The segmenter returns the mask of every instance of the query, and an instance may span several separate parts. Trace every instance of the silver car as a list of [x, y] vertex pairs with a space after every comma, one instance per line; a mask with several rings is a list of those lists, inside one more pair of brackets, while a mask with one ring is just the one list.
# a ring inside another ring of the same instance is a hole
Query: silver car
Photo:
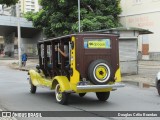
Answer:
[[160, 72], [158, 72], [156, 78], [156, 86], [159, 96], [160, 94]]

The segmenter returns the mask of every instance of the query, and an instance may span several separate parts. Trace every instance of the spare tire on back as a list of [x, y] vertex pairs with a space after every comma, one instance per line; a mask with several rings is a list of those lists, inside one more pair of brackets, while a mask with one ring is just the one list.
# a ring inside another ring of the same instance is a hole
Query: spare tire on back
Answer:
[[111, 72], [111, 68], [109, 64], [106, 60], [99, 59], [94, 61], [89, 65], [88, 72], [88, 77], [90, 81], [94, 84], [99, 85], [107, 84], [108, 83], [111, 76], [112, 70]]

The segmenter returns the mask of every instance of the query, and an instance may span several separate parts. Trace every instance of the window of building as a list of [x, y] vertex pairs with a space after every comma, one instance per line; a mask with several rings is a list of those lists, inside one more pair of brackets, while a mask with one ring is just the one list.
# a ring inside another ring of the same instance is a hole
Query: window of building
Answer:
[[141, 3], [143, 1], [139, 0], [135, 0], [137, 4], [138, 3]]
[[31, 2], [30, 1], [26, 1], [27, 4]]
[[143, 0], [133, 0], [133, 4], [141, 4]]
[[160, 0], [151, 0], [154, 2], [160, 1]]
[[30, 8], [26, 8], [27, 11], [30, 11]]
[[147, 35], [142, 35], [142, 43], [145, 44], [149, 44], [149, 36]]

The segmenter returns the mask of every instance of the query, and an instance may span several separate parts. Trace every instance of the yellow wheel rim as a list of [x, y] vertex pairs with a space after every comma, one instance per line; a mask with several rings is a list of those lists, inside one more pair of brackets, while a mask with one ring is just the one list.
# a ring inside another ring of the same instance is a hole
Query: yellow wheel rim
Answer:
[[95, 71], [95, 76], [96, 74], [97, 79], [102, 80], [104, 80], [106, 77], [108, 73], [106, 67], [104, 66], [98, 66]]

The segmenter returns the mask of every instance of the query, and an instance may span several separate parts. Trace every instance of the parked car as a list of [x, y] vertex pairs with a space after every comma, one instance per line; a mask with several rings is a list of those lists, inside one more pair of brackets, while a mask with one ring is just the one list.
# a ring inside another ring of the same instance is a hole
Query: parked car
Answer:
[[158, 72], [156, 78], [156, 86], [159, 96], [160, 94], [160, 72]]

